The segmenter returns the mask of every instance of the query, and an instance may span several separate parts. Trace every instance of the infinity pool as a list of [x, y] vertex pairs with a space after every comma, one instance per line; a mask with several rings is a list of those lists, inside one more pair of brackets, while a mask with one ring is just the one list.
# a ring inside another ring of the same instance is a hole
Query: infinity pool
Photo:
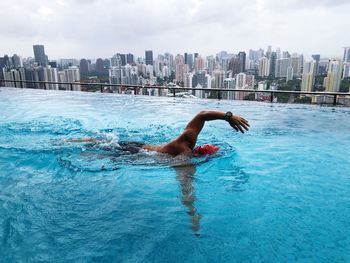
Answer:
[[[0, 88], [0, 262], [350, 262], [350, 109], [299, 105], [286, 105], [250, 102], [198, 100], [90, 93]], [[135, 141], [155, 144], [166, 142], [179, 134], [190, 119], [199, 111], [204, 109], [229, 110], [250, 120], [251, 130], [245, 134], [237, 134], [225, 121], [214, 121], [206, 124], [199, 138], [198, 144], [212, 143], [221, 147], [220, 153], [211, 158], [173, 158], [147, 153], [117, 157], [108, 155], [102, 148], [91, 149], [87, 143], [70, 143], [63, 140], [91, 136], [105, 139], [106, 144], [117, 144], [121, 141]]]

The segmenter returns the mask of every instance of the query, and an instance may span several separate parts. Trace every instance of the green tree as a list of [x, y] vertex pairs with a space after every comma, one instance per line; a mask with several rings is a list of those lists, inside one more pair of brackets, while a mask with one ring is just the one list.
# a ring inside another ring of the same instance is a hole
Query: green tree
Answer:
[[310, 104], [312, 100], [311, 97], [305, 96], [301, 97], [295, 98], [294, 102], [297, 103], [306, 103]]
[[247, 100], [251, 101], [255, 100], [255, 93], [250, 93], [250, 94], [245, 96], [243, 99], [243, 100]]
[[350, 78], [345, 78], [347, 79], [343, 79], [341, 82], [339, 91], [342, 92], [349, 92], [350, 84]]

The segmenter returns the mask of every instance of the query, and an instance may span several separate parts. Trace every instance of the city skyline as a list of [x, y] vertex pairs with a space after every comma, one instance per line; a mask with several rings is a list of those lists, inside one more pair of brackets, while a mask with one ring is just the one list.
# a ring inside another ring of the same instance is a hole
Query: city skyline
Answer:
[[233, 54], [243, 50], [265, 48], [269, 45], [303, 54], [307, 57], [317, 53], [324, 57], [342, 57], [342, 49], [350, 43], [350, 36], [343, 30], [350, 27], [350, 20], [346, 17], [350, 10], [350, 3], [343, 0], [302, 1], [298, 0], [277, 1], [269, 0], [258, 0], [247, 3], [243, 1], [210, 1], [202, 0], [161, 2], [156, 0], [144, 2], [138, 1], [112, 1], [108, 0], [72, 1], [22, 1], [10, 4], [5, 2], [0, 3], [0, 7], [5, 10], [3, 19], [7, 22], [0, 25], [0, 52], [10, 54], [17, 53], [23, 56], [32, 56], [31, 44], [36, 43], [44, 44], [51, 59], [68, 58], [88, 58], [109, 57], [116, 53], [132, 53], [142, 58], [145, 50], [153, 50], [154, 54], [187, 52], [192, 53], [197, 52], [206, 56], [225, 50]]
[[179, 55], [186, 56], [187, 54], [192, 56], [197, 54], [204, 58], [219, 56], [221, 53], [225, 53], [229, 56], [235, 55], [239, 56], [242, 52], [249, 55], [249, 52], [262, 52], [266, 55], [266, 52], [280, 52], [281, 57], [286, 52], [289, 56], [294, 55], [301, 55], [304, 59], [309, 60], [315, 59], [314, 56], [318, 56], [318, 59], [341, 59], [345, 61], [346, 60], [342, 58], [350, 59], [350, 46], [346, 46], [342, 47], [338, 55], [334, 56], [327, 56], [320, 54], [316, 52], [312, 52], [306, 55], [304, 53], [300, 53], [293, 50], [289, 50], [278, 47], [274, 47], [270, 45], [264, 48], [263, 47], [255, 48], [248, 47], [244, 49], [233, 52], [232, 50], [218, 50], [211, 54], [205, 54], [197, 52], [180, 51], [176, 52], [171, 52], [167, 51], [162, 53], [154, 52], [154, 49], [145, 49], [137, 53], [138, 55], [134, 53], [128, 51], [124, 52], [116, 51], [106, 56], [99, 56], [93, 57], [85, 56], [79, 57], [75, 56], [69, 57], [71, 56], [54, 57], [46, 51], [51, 49], [42, 43], [33, 43], [31, 46], [31, 54], [24, 55], [19, 52], [12, 53], [4, 51], [2, 54], [0, 52], [0, 57], [6, 55], [10, 57], [13, 55], [18, 56], [23, 60], [36, 58], [35, 53], [35, 48], [41, 47], [45, 47], [46, 59], [52, 61], [56, 61], [73, 59], [78, 60], [85, 59], [90, 60], [94, 62], [99, 59], [110, 59], [118, 55], [125, 55], [125, 61], [130, 54], [134, 60], [139, 59], [143, 59], [146, 63], [147, 52], [151, 52], [151, 60], [155, 60], [158, 56], [162, 56], [165, 54], [170, 54], [174, 56]]

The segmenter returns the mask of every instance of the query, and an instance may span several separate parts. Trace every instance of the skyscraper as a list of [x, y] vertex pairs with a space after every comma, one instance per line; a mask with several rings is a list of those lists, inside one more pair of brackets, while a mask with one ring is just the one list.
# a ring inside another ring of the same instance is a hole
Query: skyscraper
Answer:
[[276, 62], [277, 56], [276, 52], [272, 52], [270, 55], [270, 74], [271, 76], [275, 76]]
[[130, 53], [129, 52], [126, 56], [127, 65], [128, 64], [134, 64], [134, 55]]
[[278, 78], [286, 78], [287, 76], [287, 70], [290, 65], [290, 58], [281, 58], [276, 60], [275, 77]]
[[270, 44], [267, 49], [266, 55], [268, 59], [269, 58], [270, 59], [272, 51], [272, 47]]
[[[52, 82], [58, 82], [58, 79], [57, 68], [51, 68], [49, 65], [48, 67], [44, 69], [44, 75], [45, 81]], [[52, 83], [48, 83], [47, 85], [47, 89], [49, 89], [58, 90], [59, 88], [58, 84]]]
[[215, 68], [215, 60], [214, 56], [208, 56], [207, 59], [207, 71], [209, 75], [210, 73], [210, 76], [213, 72]]
[[80, 62], [80, 67], [79, 67], [81, 75], [82, 74], [84, 74], [84, 75], [89, 73], [89, 64], [87, 60], [85, 59], [81, 59]]
[[42, 45], [33, 45], [33, 48], [35, 60], [38, 64], [39, 65], [46, 67], [48, 64], [48, 58], [46, 54], [45, 53], [44, 46]]
[[233, 76], [239, 73], [240, 73], [240, 61], [238, 57], [236, 56], [235, 56], [231, 58], [229, 62], [229, 70], [231, 70]]
[[346, 62], [345, 64], [344, 62], [343, 69], [343, 79], [348, 78], [350, 77], [350, 62]]
[[267, 57], [263, 57], [259, 59], [259, 65], [258, 72], [258, 76], [262, 77], [266, 77], [270, 75], [270, 61]]
[[291, 66], [290, 65], [287, 69], [287, 73], [286, 82], [291, 81], [289, 80], [293, 80], [293, 67]]
[[344, 53], [343, 62], [350, 62], [350, 47], [345, 47], [344, 49]]
[[194, 59], [193, 54], [188, 54], [187, 59], [187, 63], [190, 71], [193, 69], [194, 65]]
[[222, 89], [223, 87], [223, 83], [225, 76], [225, 72], [221, 70], [217, 70], [213, 72], [213, 78], [214, 82], [212, 88], [217, 88]]
[[6, 60], [2, 57], [0, 57], [0, 69], [1, 69], [6, 66], [5, 61]]
[[145, 53], [145, 61], [146, 65], [153, 65], [153, 51], [151, 50], [146, 50]]
[[188, 53], [184, 53], [184, 60], [185, 64], [188, 64]]
[[202, 57], [198, 55], [195, 59], [195, 69], [196, 73], [198, 71], [200, 71], [204, 70], [204, 59]]
[[318, 75], [319, 73], [319, 66], [320, 58], [320, 54], [316, 54], [312, 55], [312, 57], [315, 61], [315, 75]]
[[5, 67], [10, 68], [12, 67], [12, 63], [11, 60], [8, 55], [4, 55], [4, 59]]
[[342, 69], [343, 69], [342, 65], [342, 61], [339, 59], [334, 59], [329, 62], [329, 64], [327, 76], [324, 81], [325, 83], [327, 93], [328, 92], [339, 92], [340, 85], [341, 79]]
[[16, 54], [14, 54], [11, 59], [12, 60], [12, 64], [14, 68], [19, 68], [23, 66], [23, 64], [21, 58]]
[[104, 71], [104, 62], [102, 58], [98, 58], [96, 61], [96, 71], [99, 73], [103, 73]]
[[293, 68], [293, 76], [296, 77], [300, 77], [301, 69], [301, 57], [296, 54], [291, 57], [291, 65]]
[[312, 88], [314, 84], [315, 79], [315, 75], [316, 61], [314, 60], [304, 62], [303, 73], [301, 77], [301, 91], [308, 91], [308, 92], [312, 91]]
[[[0, 57], [0, 79], [4, 79], [3, 69], [5, 66], [5, 61], [3, 57]], [[1, 81], [0, 83], [1, 85]]]
[[240, 63], [240, 72], [245, 72], [246, 66], [246, 53], [244, 52], [240, 52], [239, 51], [238, 56]]
[[120, 56], [121, 62], [123, 67], [124, 66], [126, 65], [126, 55], [124, 54], [119, 54]]

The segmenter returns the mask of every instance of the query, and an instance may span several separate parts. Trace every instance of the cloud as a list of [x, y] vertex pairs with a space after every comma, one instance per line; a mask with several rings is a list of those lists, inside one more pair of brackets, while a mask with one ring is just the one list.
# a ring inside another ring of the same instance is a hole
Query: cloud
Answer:
[[170, 0], [166, 1], [156, 0], [60, 0], [54, 1], [32, 0], [19, 0], [11, 3], [0, 1], [0, 10], [7, 10], [1, 14], [4, 22], [0, 24], [0, 52], [11, 54], [18, 53], [24, 56], [33, 56], [32, 45], [36, 43], [43, 43], [50, 58], [71, 57], [82, 58], [109, 57], [118, 52], [131, 52], [144, 57], [144, 49], [153, 49], [155, 53], [169, 51], [173, 53], [198, 52], [208, 55], [224, 50], [235, 52], [252, 48], [265, 48], [270, 44], [291, 52], [320, 53], [326, 55], [334, 55], [341, 54], [341, 48], [350, 44], [350, 36], [345, 31], [350, 25], [348, 17], [350, 6], [345, 0], [254, 0], [250, 1], [236, 0]]
[[346, 5], [350, 6], [350, 2], [347, 0], [285, 0], [281, 1], [271, 0], [262, 0], [266, 5], [266, 7], [277, 10], [282, 11], [298, 9], [307, 9], [328, 8], [334, 8], [340, 6]]

